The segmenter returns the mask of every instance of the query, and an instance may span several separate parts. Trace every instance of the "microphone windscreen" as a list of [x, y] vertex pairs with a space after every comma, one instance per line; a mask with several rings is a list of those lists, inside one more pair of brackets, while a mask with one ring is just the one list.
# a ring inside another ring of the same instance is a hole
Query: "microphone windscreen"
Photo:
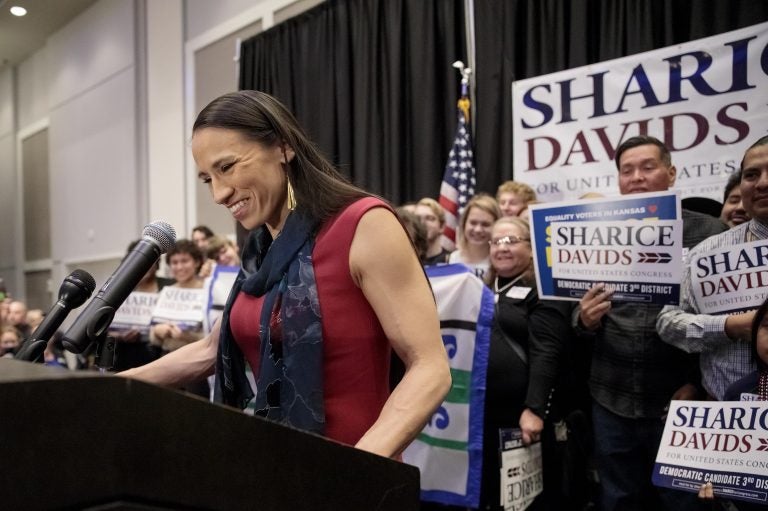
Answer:
[[89, 297], [95, 289], [96, 285], [95, 279], [87, 272], [83, 270], [79, 269], [75, 269], [67, 278], [74, 280], [82, 284], [82, 286], [87, 290]]
[[167, 223], [162, 221], [155, 221], [145, 226], [142, 233], [143, 237], [150, 238], [155, 241], [160, 248], [162, 253], [165, 253], [175, 245], [176, 239], [176, 233], [174, 227]]

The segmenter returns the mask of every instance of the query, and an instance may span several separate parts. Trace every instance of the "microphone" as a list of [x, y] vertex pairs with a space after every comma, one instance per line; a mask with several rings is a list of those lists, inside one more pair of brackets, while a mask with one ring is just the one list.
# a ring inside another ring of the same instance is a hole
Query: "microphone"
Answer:
[[68, 276], [64, 280], [59, 290], [58, 300], [49, 311], [42, 322], [35, 330], [31, 336], [22, 346], [14, 358], [19, 360], [30, 361], [37, 361], [44, 350], [49, 340], [61, 325], [71, 310], [75, 309], [84, 304], [94, 291], [96, 284], [94, 278], [87, 272], [77, 268]]
[[69, 351], [77, 354], [81, 353], [94, 341], [105, 333], [112, 321], [116, 311], [134, 289], [141, 279], [152, 267], [162, 254], [166, 252], [175, 245], [176, 233], [173, 227], [167, 223], [158, 221], [145, 226], [142, 233], [142, 238], [126, 256], [115, 271], [67, 331], [62, 340], [63, 346]]

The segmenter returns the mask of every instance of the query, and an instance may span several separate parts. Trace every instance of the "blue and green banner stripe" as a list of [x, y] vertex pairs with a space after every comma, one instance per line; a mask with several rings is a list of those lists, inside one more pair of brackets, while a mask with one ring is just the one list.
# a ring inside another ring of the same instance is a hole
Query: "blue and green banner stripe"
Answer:
[[419, 467], [422, 475], [422, 500], [467, 507], [478, 507], [482, 466], [483, 421], [486, 371], [494, 304], [492, 292], [466, 267], [460, 264], [428, 267], [427, 272], [437, 301], [443, 339], [450, 362], [453, 382], [449, 393], [424, 429], [403, 455], [405, 461]]

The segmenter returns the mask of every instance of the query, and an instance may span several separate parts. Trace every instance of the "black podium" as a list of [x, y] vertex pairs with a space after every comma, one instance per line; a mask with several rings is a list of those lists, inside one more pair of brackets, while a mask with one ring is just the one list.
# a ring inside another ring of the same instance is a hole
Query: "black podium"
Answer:
[[0, 358], [0, 509], [16, 510], [265, 510], [416, 511], [419, 506], [419, 474], [416, 468], [346, 446], [167, 389], [125, 379], [86, 372], [73, 372]]

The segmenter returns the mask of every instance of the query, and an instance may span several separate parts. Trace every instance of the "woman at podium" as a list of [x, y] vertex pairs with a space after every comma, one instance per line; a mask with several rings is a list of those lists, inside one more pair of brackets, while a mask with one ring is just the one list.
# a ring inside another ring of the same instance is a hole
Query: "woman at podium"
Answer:
[[[388, 457], [397, 456], [419, 431], [450, 388], [450, 375], [434, 302], [429, 285], [406, 233], [387, 203], [348, 183], [314, 146], [290, 112], [272, 96], [256, 91], [241, 91], [219, 97], [202, 110], [194, 123], [191, 147], [201, 180], [208, 185], [214, 201], [228, 209], [233, 218], [252, 233], [245, 244], [241, 269], [223, 315], [209, 336], [174, 352], [152, 364], [121, 374], [163, 385], [179, 385], [216, 371], [215, 400], [242, 408], [254, 398], [256, 414]], [[405, 375], [390, 395], [388, 381], [391, 349], [405, 362]], [[253, 370], [257, 388], [251, 389], [245, 376], [247, 364]]]

